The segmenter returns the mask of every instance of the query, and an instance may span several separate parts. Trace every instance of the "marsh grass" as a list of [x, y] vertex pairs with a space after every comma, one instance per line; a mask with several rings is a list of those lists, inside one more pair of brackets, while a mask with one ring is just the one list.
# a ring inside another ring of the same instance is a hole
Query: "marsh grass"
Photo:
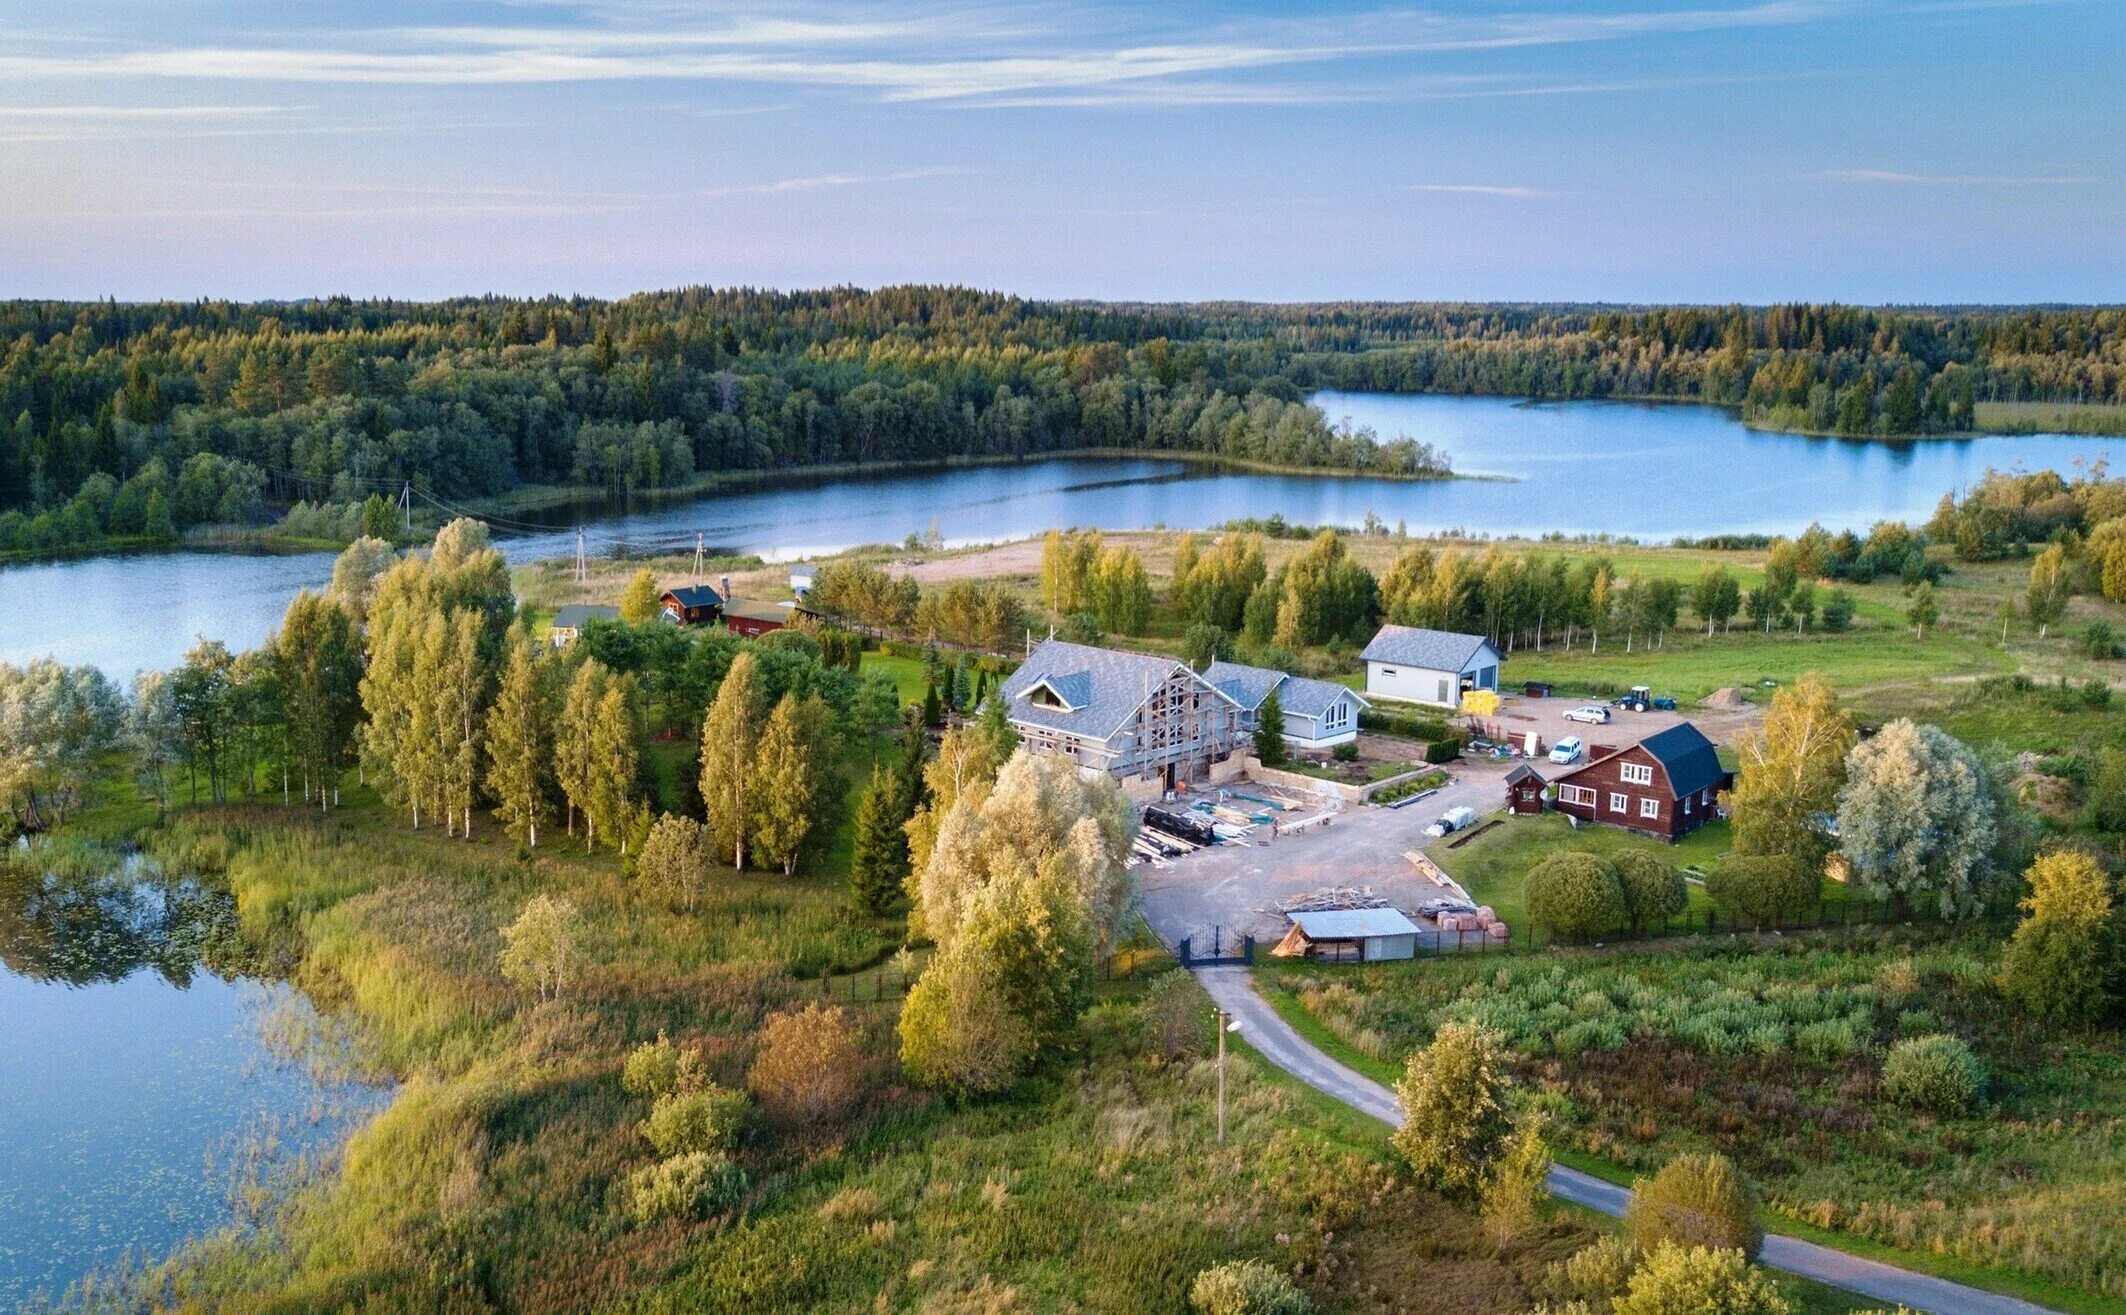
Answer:
[[[2109, 1297], [2126, 1296], [2126, 1205], [2116, 1189], [2126, 1165], [2126, 1050], [2116, 1033], [2049, 1033], [2011, 1012], [1992, 986], [2000, 944], [1985, 932], [1939, 934], [1886, 930], [1783, 942], [1469, 962], [1449, 959], [1349, 972], [1275, 968], [1264, 977], [1338, 1038], [1383, 1037], [1386, 1060], [1397, 1062], [1448, 1018], [1476, 1018], [1507, 1033], [1520, 1056], [1516, 1071], [1538, 1104], [1555, 1115], [1564, 1146], [1636, 1172], [1650, 1171], [1680, 1151], [1721, 1150], [1742, 1164], [1787, 1217], [1909, 1251], [1932, 1253]], [[1965, 1038], [1995, 1075], [1986, 1103], [1964, 1116], [1936, 1117], [1895, 1108], [1881, 1093], [1880, 1058], [1898, 1038], [1939, 1029]]]

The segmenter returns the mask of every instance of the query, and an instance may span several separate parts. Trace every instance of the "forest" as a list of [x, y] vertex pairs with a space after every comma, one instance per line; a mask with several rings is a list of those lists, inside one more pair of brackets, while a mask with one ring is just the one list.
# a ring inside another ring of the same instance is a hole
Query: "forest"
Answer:
[[1398, 436], [1334, 428], [1304, 398], [1319, 387], [1567, 398], [1661, 398], [1727, 405], [1768, 427], [1872, 437], [1971, 429], [1981, 404], [2112, 405], [2126, 400], [2126, 312], [2083, 309], [1664, 308], [1383, 304], [1148, 305], [1041, 302], [953, 287], [793, 292], [697, 287], [608, 301], [577, 298], [156, 304], [9, 302], [0, 310], [0, 553], [170, 540], [204, 526], [254, 527], [278, 516], [287, 535], [340, 542], [384, 528], [383, 500], [409, 484], [442, 514], [531, 485], [621, 493], [694, 487], [723, 474], [1025, 456], [1088, 449], [1175, 452], [1240, 463], [1424, 478], [1451, 474], [1447, 454]]

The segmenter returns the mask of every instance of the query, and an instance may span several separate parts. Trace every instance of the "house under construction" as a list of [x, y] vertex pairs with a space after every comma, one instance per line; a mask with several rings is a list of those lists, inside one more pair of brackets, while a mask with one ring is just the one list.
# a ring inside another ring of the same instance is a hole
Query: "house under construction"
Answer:
[[1049, 640], [1036, 648], [1001, 688], [1010, 720], [1028, 746], [1038, 752], [1068, 756], [1084, 768], [1108, 772], [1139, 797], [1203, 779], [1242, 745], [1240, 704], [1179, 660]]

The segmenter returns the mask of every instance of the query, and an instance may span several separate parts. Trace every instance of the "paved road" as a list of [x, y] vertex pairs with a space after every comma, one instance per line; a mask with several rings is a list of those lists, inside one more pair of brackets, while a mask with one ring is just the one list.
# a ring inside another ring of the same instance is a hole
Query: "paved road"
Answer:
[[[1394, 1127], [1402, 1120], [1393, 1091], [1327, 1056], [1285, 1022], [1255, 989], [1248, 969], [1241, 967], [1210, 967], [1193, 971], [1215, 1003], [1242, 1022], [1241, 1035], [1267, 1060], [1311, 1086], [1360, 1111]], [[1936, 1315], [2044, 1315], [2045, 1307], [1861, 1258], [1792, 1237], [1767, 1234], [1760, 1257], [1764, 1264], [1799, 1276]], [[1554, 1195], [1612, 1216], [1623, 1215], [1629, 1190], [1562, 1165], [1550, 1173], [1549, 1185]]]

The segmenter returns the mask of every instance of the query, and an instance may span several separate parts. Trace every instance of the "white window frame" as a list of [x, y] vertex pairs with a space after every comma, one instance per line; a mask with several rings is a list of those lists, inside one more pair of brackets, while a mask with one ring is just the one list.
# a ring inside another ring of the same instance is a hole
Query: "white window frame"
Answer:
[[1658, 820], [1660, 814], [1659, 799], [1650, 796], [1641, 798], [1639, 816], [1643, 819], [1649, 819]]
[[1627, 762], [1620, 764], [1620, 778], [1623, 783], [1635, 785], [1650, 785], [1654, 782], [1651, 765]]
[[1624, 793], [1612, 791], [1609, 795], [1609, 811], [1614, 813], [1623, 814], [1628, 812], [1628, 798]]
[[1595, 806], [1597, 799], [1597, 791], [1592, 787], [1573, 785], [1560, 785], [1559, 790], [1560, 802], [1591, 807]]
[[1686, 796], [1682, 802], [1684, 814], [1688, 815], [1693, 812], [1694, 796]]

